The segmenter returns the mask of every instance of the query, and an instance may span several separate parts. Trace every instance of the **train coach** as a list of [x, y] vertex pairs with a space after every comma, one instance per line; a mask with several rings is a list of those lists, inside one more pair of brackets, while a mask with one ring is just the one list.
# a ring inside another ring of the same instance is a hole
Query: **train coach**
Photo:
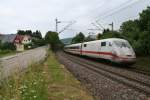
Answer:
[[133, 49], [127, 40], [116, 38], [110, 38], [108, 39], [98, 40], [94, 41], [79, 43], [65, 46], [64, 49], [65, 52], [68, 52], [74, 54], [86, 56], [97, 58], [100, 58], [112, 61], [112, 62], [123, 63], [131, 64], [135, 63], [136, 59], [136, 57], [135, 53]]

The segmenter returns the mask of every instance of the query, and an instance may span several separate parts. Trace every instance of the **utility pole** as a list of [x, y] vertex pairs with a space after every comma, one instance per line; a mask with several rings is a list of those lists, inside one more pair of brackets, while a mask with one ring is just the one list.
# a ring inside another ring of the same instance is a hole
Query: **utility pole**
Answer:
[[58, 24], [62, 22], [60, 20], [59, 22], [57, 18], [55, 19], [56, 23], [56, 32], [58, 32]]
[[112, 32], [114, 29], [114, 23], [112, 22], [113, 23], [109, 24], [112, 28]]

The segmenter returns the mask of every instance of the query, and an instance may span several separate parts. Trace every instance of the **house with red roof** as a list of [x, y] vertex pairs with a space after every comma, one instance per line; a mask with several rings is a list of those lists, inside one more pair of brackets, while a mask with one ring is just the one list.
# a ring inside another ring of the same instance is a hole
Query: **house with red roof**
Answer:
[[[25, 45], [27, 45], [31, 43], [32, 42], [31, 39], [32, 41], [31, 36], [25, 35], [16, 35], [15, 40], [14, 38], [14, 43], [16, 47], [16, 50], [19, 51], [24, 51], [25, 47]], [[28, 48], [30, 48], [29, 46]]]

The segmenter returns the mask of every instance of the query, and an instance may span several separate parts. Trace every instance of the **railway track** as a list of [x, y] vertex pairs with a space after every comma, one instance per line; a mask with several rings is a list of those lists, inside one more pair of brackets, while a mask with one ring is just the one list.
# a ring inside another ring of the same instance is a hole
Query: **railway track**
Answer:
[[[117, 70], [112, 70], [108, 68], [110, 67], [106, 67], [106, 65], [103, 67], [99, 67], [103, 65], [100, 64], [95, 62], [91, 62], [87, 60], [77, 57], [73, 56], [74, 55], [70, 55], [63, 53], [61, 53], [62, 56], [73, 62], [82, 66], [83, 67], [85, 67], [94, 72], [109, 78], [113, 80], [128, 86], [132, 88], [137, 90], [138, 91], [143, 93], [149, 96], [150, 96], [150, 77], [148, 76], [142, 75], [141, 73], [139, 74], [137, 72], [135, 73], [134, 74], [140, 75], [135, 77], [131, 76], [130, 75], [132, 74], [126, 74], [125, 76], [125, 73], [120, 72]], [[128, 71], [128, 73], [133, 73], [130, 71]], [[142, 77], [144, 78], [138, 78], [139, 76]], [[122, 71], [124, 70], [122, 69], [121, 69]], [[127, 73], [127, 69], [126, 72]]]

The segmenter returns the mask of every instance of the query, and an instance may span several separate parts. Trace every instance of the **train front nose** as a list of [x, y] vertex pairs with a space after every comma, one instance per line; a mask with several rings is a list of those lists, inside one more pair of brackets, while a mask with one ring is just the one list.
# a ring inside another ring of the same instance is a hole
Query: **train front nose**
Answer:
[[126, 57], [128, 56], [124, 57], [123, 56], [121, 57], [122, 56], [118, 57], [118, 62], [121, 63], [128, 64], [132, 64], [136, 63], [136, 57]]
[[118, 60], [120, 63], [135, 63], [136, 61], [136, 56], [133, 50], [128, 48], [122, 48], [120, 51], [119, 55]]

